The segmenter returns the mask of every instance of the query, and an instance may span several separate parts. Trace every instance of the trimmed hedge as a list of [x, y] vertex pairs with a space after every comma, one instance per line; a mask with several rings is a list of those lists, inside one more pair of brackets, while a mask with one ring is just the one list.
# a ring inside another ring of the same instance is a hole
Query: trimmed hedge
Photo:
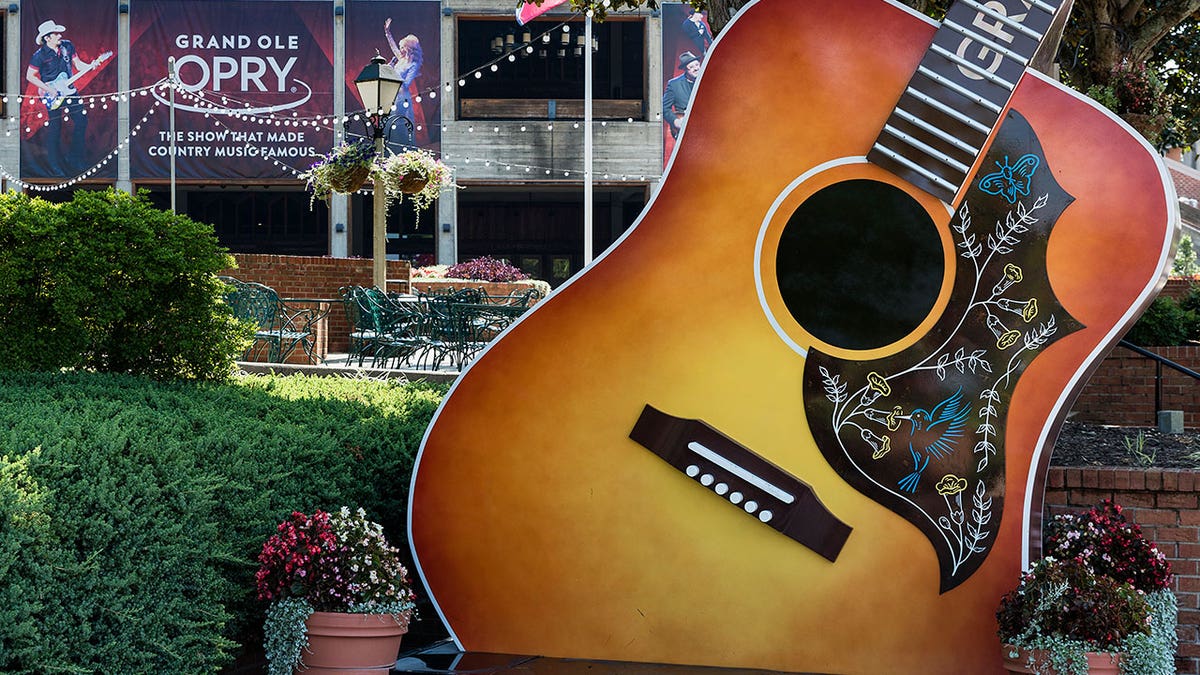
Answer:
[[70, 202], [56, 204], [15, 192], [0, 194], [0, 335], [0, 370], [53, 370], [73, 368], [142, 374], [157, 378], [220, 379], [228, 376], [235, 357], [244, 349], [253, 329], [237, 322], [220, 298], [224, 288], [215, 275], [233, 265], [233, 258], [219, 247], [211, 226], [152, 207], [145, 195], [133, 196], [110, 189], [104, 192], [77, 191]]
[[227, 383], [159, 383], [124, 375], [0, 373], [0, 551], [0, 673], [212, 673], [229, 664], [239, 644], [256, 644], [264, 608], [253, 599], [255, 558], [264, 540], [290, 511], [362, 505], [398, 546], [405, 546], [407, 493], [412, 464], [420, 439], [446, 387], [318, 377], [242, 377]]
[[1200, 286], [1192, 285], [1184, 296], [1178, 301], [1168, 296], [1160, 296], [1155, 299], [1125, 336], [1127, 340], [1141, 346], [1171, 346], [1186, 345], [1195, 340], [1200, 339]]

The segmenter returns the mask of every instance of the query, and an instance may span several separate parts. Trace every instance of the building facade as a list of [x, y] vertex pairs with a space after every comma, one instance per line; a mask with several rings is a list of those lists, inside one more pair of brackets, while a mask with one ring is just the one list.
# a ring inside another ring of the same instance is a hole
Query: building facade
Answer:
[[[235, 252], [343, 256], [371, 256], [372, 198], [368, 191], [312, 204], [298, 174], [341, 139], [370, 135], [352, 79], [376, 52], [390, 59], [405, 80], [387, 140], [389, 148], [425, 147], [454, 168], [459, 189], [446, 191], [434, 207], [418, 215], [407, 204], [388, 210], [388, 256], [449, 263], [486, 254], [503, 258], [556, 285], [584, 265], [586, 223], [597, 255], [637, 219], [661, 175], [674, 139], [662, 121], [665, 83], [686, 71], [684, 51], [702, 59], [711, 39], [701, 16], [693, 22], [682, 3], [669, 3], [654, 11], [620, 12], [592, 25], [592, 92], [585, 96], [586, 20], [563, 5], [522, 26], [516, 22], [512, 0], [22, 0], [0, 4], [4, 17], [5, 136], [0, 137], [0, 172], [6, 189], [27, 190], [56, 201], [79, 189], [148, 190], [153, 201], [213, 225], [222, 243]], [[585, 161], [585, 108], [590, 100], [593, 119], [590, 182]], [[584, 208], [585, 183], [591, 183], [592, 209]]]

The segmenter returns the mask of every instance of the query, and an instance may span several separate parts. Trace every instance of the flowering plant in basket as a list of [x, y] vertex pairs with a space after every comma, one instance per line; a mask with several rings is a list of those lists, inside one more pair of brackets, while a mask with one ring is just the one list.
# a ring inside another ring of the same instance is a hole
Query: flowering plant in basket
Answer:
[[449, 167], [426, 151], [418, 149], [414, 149], [379, 159], [376, 166], [383, 176], [389, 202], [394, 199], [402, 201], [406, 194], [411, 198], [418, 212], [426, 208], [436, 200], [442, 190], [454, 186], [452, 172]]
[[400, 561], [399, 550], [389, 545], [379, 525], [368, 520], [362, 508], [354, 512], [343, 506], [336, 514], [317, 510], [310, 516], [296, 511], [278, 526], [276, 533], [267, 539], [258, 558], [260, 566], [256, 574], [258, 599], [270, 602], [264, 626], [267, 656], [271, 675], [289, 674], [302, 660], [302, 653], [307, 644], [305, 623], [314, 611], [365, 614], [391, 614], [398, 624], [405, 626], [414, 615], [415, 599], [406, 570]]
[[[1023, 575], [1017, 588], [1003, 597], [997, 616], [1000, 635], [1010, 658], [1016, 658], [1019, 649], [1031, 650], [1027, 667], [1037, 673], [1082, 674], [1088, 673], [1087, 652], [1119, 653], [1121, 672], [1127, 675], [1174, 672], [1176, 599], [1169, 589], [1172, 578], [1168, 561], [1152, 542], [1146, 539], [1137, 525], [1127, 521], [1120, 507], [1107, 501], [1085, 513], [1056, 515], [1046, 526], [1045, 556]], [[1035, 658], [1033, 649], [1045, 653]]]
[[328, 199], [333, 192], [350, 193], [359, 189], [371, 175], [376, 159], [376, 148], [369, 139], [358, 139], [353, 141], [342, 142], [329, 153], [318, 160], [305, 172], [299, 176], [307, 182], [307, 188], [311, 191], [310, 205], [317, 199]]

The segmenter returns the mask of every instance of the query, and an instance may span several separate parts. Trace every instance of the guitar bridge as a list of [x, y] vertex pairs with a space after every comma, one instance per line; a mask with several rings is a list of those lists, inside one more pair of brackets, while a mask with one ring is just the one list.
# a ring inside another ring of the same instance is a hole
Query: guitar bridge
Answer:
[[676, 418], [646, 404], [629, 437], [653, 452], [678, 470], [749, 516], [794, 540], [832, 562], [836, 560], [852, 528], [841, 522], [826, 509], [809, 486], [767, 460], [701, 421]]

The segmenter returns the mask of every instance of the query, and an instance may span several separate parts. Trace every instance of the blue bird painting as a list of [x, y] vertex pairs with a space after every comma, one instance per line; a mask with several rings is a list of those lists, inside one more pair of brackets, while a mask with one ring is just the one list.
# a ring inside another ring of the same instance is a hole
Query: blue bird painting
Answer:
[[963, 433], [971, 407], [964, 401], [961, 387], [929, 411], [919, 407], [908, 416], [910, 422], [909, 439], [909, 449], [914, 462], [914, 470], [899, 481], [899, 488], [910, 493], [915, 493], [920, 477], [928, 465], [931, 457], [940, 459], [953, 452]]

